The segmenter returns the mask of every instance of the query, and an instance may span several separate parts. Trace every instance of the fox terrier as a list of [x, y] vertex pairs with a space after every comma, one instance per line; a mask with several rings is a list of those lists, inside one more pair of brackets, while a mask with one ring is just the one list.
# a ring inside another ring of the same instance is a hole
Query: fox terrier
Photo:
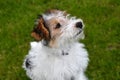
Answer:
[[88, 59], [88, 54], [86, 49], [84, 49], [84, 44], [80, 43], [79, 44], [79, 39], [83, 39], [84, 37], [84, 31], [83, 33], [84, 25], [82, 19], [78, 19], [75, 17], [71, 17], [70, 14], [66, 13], [65, 11], [57, 10], [50, 10], [45, 13], [41, 15], [40, 14], [38, 18], [36, 21], [36, 26], [33, 30], [31, 34], [37, 41], [31, 42], [31, 48], [29, 51], [29, 53], [25, 58], [23, 66], [26, 71], [27, 76], [32, 80], [87, 80], [87, 78], [84, 73], [88, 64], [89, 58]]

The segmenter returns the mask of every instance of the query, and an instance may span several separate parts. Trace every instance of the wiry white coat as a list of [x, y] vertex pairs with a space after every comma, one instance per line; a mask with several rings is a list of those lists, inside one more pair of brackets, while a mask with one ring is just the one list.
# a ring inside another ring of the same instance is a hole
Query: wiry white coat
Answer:
[[[43, 15], [45, 21], [48, 21], [52, 19], [56, 19], [62, 24], [61, 29], [61, 31], [56, 33], [60, 33], [61, 35], [57, 35], [56, 41], [57, 47], [53, 47], [45, 46], [43, 41], [35, 42], [31, 42], [31, 48], [28, 55], [27, 55], [25, 59], [24, 64], [23, 66], [26, 71], [27, 75], [33, 80], [87, 80], [86, 75], [85, 77], [84, 73], [88, 64], [88, 55], [86, 49], [84, 49], [84, 45], [83, 44], [78, 42], [79, 37], [81, 39], [84, 37], [83, 28], [76, 28], [75, 26], [77, 22], [81, 22], [83, 23], [81, 19], [76, 19], [75, 17], [69, 18], [69, 15], [65, 16], [64, 17], [63, 13], [59, 12], [58, 14], [51, 14]], [[48, 27], [52, 27], [54, 26], [50, 26]], [[53, 35], [55, 35], [54, 33]], [[84, 28], [84, 25], [83, 26]], [[61, 33], [62, 31], [62, 34]]]
[[[26, 69], [27, 73], [28, 76], [33, 80], [86, 80], [88, 79], [84, 76], [84, 72], [88, 64], [88, 56], [87, 52], [84, 48], [83, 49], [84, 45], [80, 43], [73, 43], [69, 45], [69, 48], [64, 47], [64, 48], [61, 49], [65, 49], [63, 51], [66, 51], [67, 50], [68, 55], [62, 55], [62, 51], [62, 50], [56, 49], [52, 49], [41, 44], [43, 43], [40, 42], [31, 42], [31, 51], [30, 49], [28, 56], [27, 54], [26, 59], [29, 58], [31, 62], [31, 68], [26, 68], [26, 67], [24, 63], [24, 68]], [[74, 77], [74, 79], [71, 78]]]

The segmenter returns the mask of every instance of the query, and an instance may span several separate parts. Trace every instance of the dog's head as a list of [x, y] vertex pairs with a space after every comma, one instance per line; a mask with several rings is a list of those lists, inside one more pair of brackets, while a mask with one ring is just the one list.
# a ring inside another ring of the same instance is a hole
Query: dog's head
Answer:
[[79, 39], [82, 39], [84, 36], [83, 30], [84, 26], [83, 21], [81, 19], [77, 19], [74, 17], [72, 17], [64, 11], [56, 10], [50, 10], [48, 11], [44, 14], [40, 15], [38, 19], [37, 20], [36, 24], [37, 24], [35, 28], [33, 29], [32, 36], [33, 37], [37, 40], [39, 41], [43, 40], [48, 43], [49, 46], [51, 47], [55, 47], [66, 44], [70, 44], [70, 42], [73, 42]]

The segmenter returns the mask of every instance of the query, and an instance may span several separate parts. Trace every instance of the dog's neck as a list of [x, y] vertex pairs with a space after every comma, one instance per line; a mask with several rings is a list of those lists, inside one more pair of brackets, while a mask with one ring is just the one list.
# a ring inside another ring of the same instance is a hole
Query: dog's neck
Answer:
[[47, 51], [55, 55], [65, 55], [63, 56], [68, 55], [69, 55], [69, 52], [74, 45], [75, 41], [73, 44], [73, 42], [71, 43], [67, 43], [62, 45], [56, 46], [52, 46], [52, 47], [48, 45], [47, 45], [43, 42], [42, 41], [43, 46], [45, 49]]
[[62, 44], [59, 42], [49, 42], [42, 40], [44, 41], [41, 41], [43, 45], [52, 49], [52, 48], [55, 49], [66, 49], [72, 47], [70, 46], [74, 46], [72, 45], [77, 42], [72, 41], [65, 42]]
[[75, 43], [79, 41], [72, 39], [66, 41], [62, 40], [59, 40], [59, 38], [57, 39], [53, 40], [55, 39], [53, 39], [49, 41], [43, 40], [41, 41], [44, 46], [51, 48], [61, 49], [62, 48], [66, 49], [72, 46], [73, 46], [74, 42]]

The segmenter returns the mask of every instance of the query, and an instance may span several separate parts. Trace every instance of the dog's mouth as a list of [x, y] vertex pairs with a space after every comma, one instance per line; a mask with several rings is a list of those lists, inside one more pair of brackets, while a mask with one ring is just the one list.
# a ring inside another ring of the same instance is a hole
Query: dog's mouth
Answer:
[[82, 31], [83, 30], [78, 30], [80, 31], [76, 33], [75, 36], [76, 38]]

